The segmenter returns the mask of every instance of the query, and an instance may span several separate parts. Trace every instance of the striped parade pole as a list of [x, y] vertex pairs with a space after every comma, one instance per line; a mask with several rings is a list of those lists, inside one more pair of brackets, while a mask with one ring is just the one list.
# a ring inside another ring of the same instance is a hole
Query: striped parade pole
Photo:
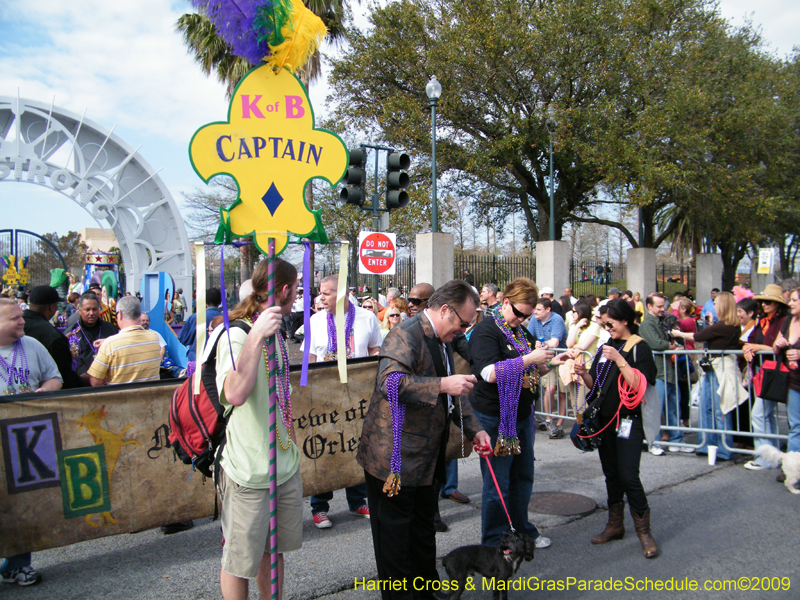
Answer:
[[[274, 335], [266, 340], [267, 346], [269, 373], [269, 403], [268, 407], [269, 421], [269, 488], [270, 510], [270, 524], [269, 545], [270, 551], [271, 597], [276, 600], [278, 596], [277, 509], [277, 491], [276, 478], [277, 456], [277, 378], [276, 339]], [[275, 239], [271, 237], [268, 240], [268, 307], [275, 307]], [[279, 331], [276, 335], [280, 335]]]

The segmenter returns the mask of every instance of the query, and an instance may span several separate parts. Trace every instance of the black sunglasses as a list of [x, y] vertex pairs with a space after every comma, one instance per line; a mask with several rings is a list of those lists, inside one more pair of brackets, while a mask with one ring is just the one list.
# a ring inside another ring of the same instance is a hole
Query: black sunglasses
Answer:
[[510, 305], [515, 316], [523, 320], [528, 318], [532, 315], [530, 314], [525, 314], [518, 310], [512, 302], [509, 302]]
[[611, 322], [602, 322], [601, 325], [604, 328], [610, 330], [613, 328], [613, 323]]
[[409, 297], [408, 300], [409, 303], [415, 305], [415, 306], [423, 304], [428, 302], [428, 298], [421, 298]]
[[449, 309], [453, 311], [459, 320], [460, 322], [460, 327], [463, 329], [467, 329], [472, 325], [461, 318], [459, 314], [453, 307], [449, 306], [448, 307]]

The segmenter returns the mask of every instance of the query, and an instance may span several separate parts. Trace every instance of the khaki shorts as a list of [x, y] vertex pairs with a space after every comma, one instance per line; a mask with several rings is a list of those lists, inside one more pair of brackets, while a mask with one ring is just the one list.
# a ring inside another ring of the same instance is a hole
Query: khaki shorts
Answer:
[[559, 386], [558, 369], [559, 368], [555, 367], [546, 374], [541, 377], [541, 385], [545, 388], [553, 386], [553, 387], [561, 387], [563, 390], [563, 385]]
[[[218, 488], [222, 501], [221, 517], [224, 542], [222, 560], [222, 571], [237, 577], [251, 579], [256, 577], [264, 554], [270, 552], [269, 539], [269, 526], [270, 514], [269, 489], [256, 489], [240, 486], [222, 471]], [[277, 552], [282, 553], [298, 550], [302, 547], [302, 485], [299, 469], [293, 477], [277, 488]]]

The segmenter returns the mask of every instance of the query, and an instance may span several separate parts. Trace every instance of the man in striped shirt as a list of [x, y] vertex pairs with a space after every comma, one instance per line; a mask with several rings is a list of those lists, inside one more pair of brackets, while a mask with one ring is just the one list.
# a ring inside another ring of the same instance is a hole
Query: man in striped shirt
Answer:
[[88, 372], [92, 386], [123, 384], [159, 380], [160, 348], [157, 334], [140, 326], [141, 306], [139, 300], [134, 296], [125, 296], [118, 301], [116, 309], [118, 323], [121, 329], [119, 333], [106, 339], [100, 347]]

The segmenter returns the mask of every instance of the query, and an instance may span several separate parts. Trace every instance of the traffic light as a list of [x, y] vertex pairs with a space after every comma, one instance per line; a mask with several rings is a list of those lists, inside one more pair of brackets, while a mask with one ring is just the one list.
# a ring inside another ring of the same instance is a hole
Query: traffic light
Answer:
[[402, 191], [409, 186], [410, 180], [408, 174], [404, 172], [410, 167], [410, 159], [407, 154], [396, 152], [390, 152], [387, 157], [387, 175], [386, 198], [386, 205], [388, 209], [404, 208], [409, 202], [408, 192]]
[[365, 192], [366, 168], [366, 150], [363, 148], [349, 149], [349, 166], [343, 179], [346, 186], [341, 190], [340, 195], [341, 200], [348, 204], [355, 205], [361, 207], [364, 203], [366, 195]]

